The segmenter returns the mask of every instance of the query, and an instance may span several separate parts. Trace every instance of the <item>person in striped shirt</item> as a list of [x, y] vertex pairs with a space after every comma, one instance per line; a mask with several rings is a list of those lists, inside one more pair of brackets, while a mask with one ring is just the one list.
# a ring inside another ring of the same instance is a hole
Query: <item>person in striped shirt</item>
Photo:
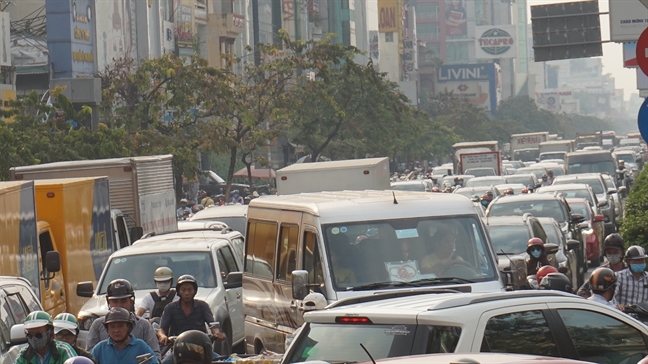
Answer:
[[635, 304], [642, 302], [648, 301], [648, 273], [645, 272], [647, 255], [643, 247], [637, 245], [633, 245], [626, 250], [625, 259], [630, 269], [623, 270], [616, 272], [618, 282], [615, 297], [617, 303], [622, 310], [624, 306]]

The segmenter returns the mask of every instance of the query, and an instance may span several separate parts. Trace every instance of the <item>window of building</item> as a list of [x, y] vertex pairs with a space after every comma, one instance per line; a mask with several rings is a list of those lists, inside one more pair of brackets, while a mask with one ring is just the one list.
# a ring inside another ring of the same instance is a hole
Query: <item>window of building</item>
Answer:
[[394, 42], [394, 36], [393, 32], [386, 32], [385, 35], [385, 41], [388, 42]]
[[424, 23], [417, 25], [417, 31], [419, 38], [424, 39], [436, 40], [439, 39], [440, 33], [440, 25], [437, 23]]
[[273, 223], [255, 221], [251, 221], [248, 226], [247, 233], [248, 243], [246, 247], [246, 253], [245, 272], [264, 278], [272, 279], [274, 275], [274, 269], [273, 269], [275, 257], [277, 236], [277, 225]]
[[481, 350], [483, 352], [511, 353], [537, 355], [550, 356], [558, 356], [557, 347], [554, 339], [542, 311], [536, 310], [511, 313], [492, 317], [488, 322], [485, 330]]
[[441, 48], [439, 43], [431, 42], [427, 42], [426, 45], [425, 60], [427, 61], [431, 61], [435, 58], [441, 57]]
[[422, 20], [439, 20], [439, 7], [438, 3], [418, 3], [416, 6], [416, 13], [417, 19]]

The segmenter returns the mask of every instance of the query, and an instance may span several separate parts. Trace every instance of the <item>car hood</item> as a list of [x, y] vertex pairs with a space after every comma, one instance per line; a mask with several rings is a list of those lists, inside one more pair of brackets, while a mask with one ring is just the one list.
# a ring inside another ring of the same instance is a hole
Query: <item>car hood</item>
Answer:
[[[98, 295], [94, 294], [83, 306], [79, 313], [79, 317], [96, 315], [97, 316], [104, 316], [108, 311], [107, 300], [106, 302], [105, 294]], [[208, 302], [208, 303], [214, 301], [214, 296], [218, 293], [220, 289], [216, 287], [214, 288], [203, 288], [199, 288], [195, 298]], [[143, 298], [153, 290], [149, 289], [145, 290], [135, 290], [135, 308], [139, 307]]]

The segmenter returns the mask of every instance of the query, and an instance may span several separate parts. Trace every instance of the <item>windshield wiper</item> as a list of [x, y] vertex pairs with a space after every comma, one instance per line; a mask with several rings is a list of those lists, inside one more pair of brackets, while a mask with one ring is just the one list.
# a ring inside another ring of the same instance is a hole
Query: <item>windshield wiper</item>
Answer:
[[369, 290], [390, 287], [401, 287], [405, 286], [414, 287], [420, 287], [420, 285], [416, 283], [410, 282], [396, 282], [389, 281], [385, 282], [378, 282], [357, 286], [351, 287], [347, 287], [347, 290], [358, 291], [365, 290]]
[[475, 281], [457, 277], [439, 277], [435, 278], [428, 278], [412, 281], [408, 283], [412, 283], [420, 285], [434, 284], [447, 283], [475, 283]]

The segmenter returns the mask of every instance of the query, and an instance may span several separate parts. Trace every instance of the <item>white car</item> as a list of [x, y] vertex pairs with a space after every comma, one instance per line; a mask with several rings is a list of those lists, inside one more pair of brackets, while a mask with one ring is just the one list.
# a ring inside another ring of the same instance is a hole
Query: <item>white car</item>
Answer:
[[367, 362], [367, 355], [361, 343], [375, 360], [386, 358], [431, 353], [473, 353], [484, 352], [538, 355], [567, 358], [599, 363], [636, 363], [648, 354], [648, 327], [631, 317], [613, 308], [565, 292], [533, 290], [491, 293], [462, 293], [431, 289], [429, 294], [410, 292], [393, 292], [352, 298], [331, 304], [324, 310], [312, 311], [304, 315], [305, 322], [283, 357], [282, 364], [318, 360], [334, 363]]
[[131, 246], [111, 254], [94, 291], [91, 282], [81, 282], [77, 288], [77, 295], [90, 298], [78, 314], [80, 330], [79, 339], [80, 345], [84, 345], [88, 330], [95, 319], [107, 313], [108, 309], [105, 296], [108, 285], [113, 279], [126, 279], [132, 284], [135, 291], [135, 308], [147, 294], [156, 289], [152, 273], [158, 268], [164, 266], [171, 268], [175, 279], [184, 274], [192, 274], [198, 282], [198, 290], [196, 298], [207, 302], [222, 331], [226, 334], [233, 347], [241, 353], [244, 348], [244, 328], [242, 304], [243, 236], [238, 232], [233, 232], [228, 229], [222, 231], [209, 229], [164, 233], [140, 239]]
[[188, 221], [216, 221], [224, 223], [229, 227], [236, 231], [239, 231], [245, 237], [246, 221], [248, 205], [233, 204], [233, 205], [213, 206], [200, 211], [193, 215]]

